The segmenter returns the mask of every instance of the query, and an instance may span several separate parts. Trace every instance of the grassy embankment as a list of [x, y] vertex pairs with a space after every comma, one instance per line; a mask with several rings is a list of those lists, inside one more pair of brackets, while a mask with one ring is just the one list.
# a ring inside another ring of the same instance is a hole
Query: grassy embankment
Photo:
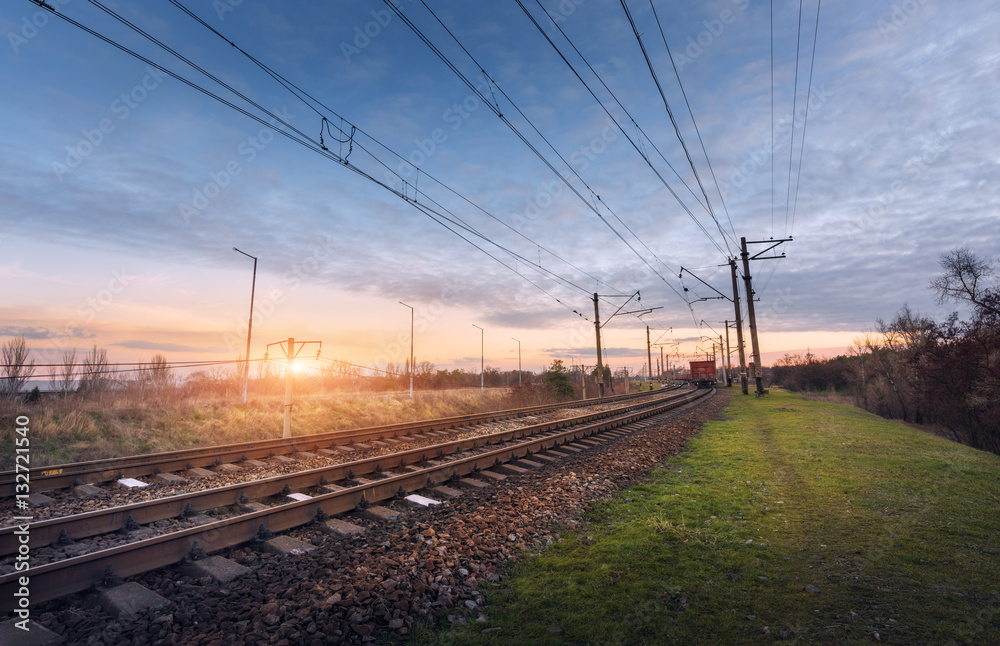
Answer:
[[[417, 641], [454, 644], [752, 644], [778, 642], [821, 644], [1000, 644], [1000, 459], [845, 406], [809, 401], [779, 390], [763, 400], [735, 396], [724, 421], [712, 422], [678, 455], [649, 479], [596, 506], [581, 531], [565, 534], [567, 540], [514, 567], [513, 577], [490, 595], [489, 622], [463, 626]], [[502, 630], [482, 634], [484, 627]]]
[[[26, 415], [30, 418], [31, 463], [32, 467], [279, 437], [283, 427], [283, 398], [279, 396], [253, 397], [245, 407], [232, 399], [188, 397], [137, 398], [108, 396], [98, 401], [73, 398], [47, 401], [34, 406], [24, 405], [3, 415], [12, 424], [0, 439], [0, 470], [13, 469], [14, 446], [13, 421], [17, 415]], [[296, 400], [292, 420], [292, 434], [296, 435], [467, 414], [544, 403], [542, 394], [526, 389], [522, 392], [498, 389], [481, 393], [479, 388], [432, 393], [418, 393], [414, 399], [404, 395], [351, 394]]]

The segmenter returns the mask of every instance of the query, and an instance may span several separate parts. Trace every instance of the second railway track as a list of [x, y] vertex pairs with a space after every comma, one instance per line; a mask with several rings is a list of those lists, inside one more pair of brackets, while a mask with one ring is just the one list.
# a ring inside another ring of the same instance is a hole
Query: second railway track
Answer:
[[[562, 409], [614, 404], [638, 400], [674, 389], [667, 389], [589, 400], [527, 407], [419, 421], [343, 430], [282, 438], [260, 440], [235, 444], [193, 448], [167, 452], [30, 468], [31, 491], [37, 493], [62, 489], [81, 484], [97, 484], [123, 479], [176, 473], [248, 460], [257, 460], [303, 452], [328, 451], [368, 442], [383, 442], [400, 437], [409, 437], [499, 421], [547, 414]], [[2, 471], [0, 475], [0, 500], [14, 496], [17, 479], [16, 471]]]
[[[82, 590], [101, 582], [110, 571], [119, 576], [131, 576], [180, 561], [193, 552], [214, 552], [252, 540], [255, 536], [283, 531], [384, 500], [452, 481], [493, 468], [521, 469], [511, 462], [578, 441], [595, 442], [587, 437], [652, 417], [702, 397], [707, 391], [642, 399], [642, 405], [624, 407], [630, 410], [593, 413], [502, 432], [451, 441], [340, 464], [61, 518], [30, 524], [31, 547], [40, 552], [51, 549], [50, 562], [0, 576], [0, 598], [10, 600], [19, 575], [32, 577], [32, 604]], [[200, 514], [200, 524], [149, 537], [150, 524]], [[112, 547], [93, 547], [64, 551], [63, 555], [80, 554], [59, 559], [59, 547], [115, 533]], [[0, 553], [9, 555], [18, 551], [17, 527], [0, 529]], [[582, 447], [572, 445], [564, 450], [575, 451]], [[262, 505], [259, 500], [267, 500], [275, 506]]]

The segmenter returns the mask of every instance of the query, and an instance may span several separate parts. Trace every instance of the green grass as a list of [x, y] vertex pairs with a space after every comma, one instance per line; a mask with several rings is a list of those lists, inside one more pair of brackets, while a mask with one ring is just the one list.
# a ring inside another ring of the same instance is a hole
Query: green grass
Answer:
[[[490, 623], [450, 627], [437, 635], [422, 635], [417, 642], [461, 644], [750, 644], [779, 642], [818, 644], [1000, 644], [1000, 457], [972, 450], [846, 406], [810, 401], [775, 389], [765, 400], [735, 396], [724, 421], [709, 423], [678, 457], [652, 474], [648, 481], [595, 506], [584, 528], [539, 555], [515, 566], [511, 578], [489, 596]], [[500, 633], [480, 634], [488, 627], [501, 627]]]

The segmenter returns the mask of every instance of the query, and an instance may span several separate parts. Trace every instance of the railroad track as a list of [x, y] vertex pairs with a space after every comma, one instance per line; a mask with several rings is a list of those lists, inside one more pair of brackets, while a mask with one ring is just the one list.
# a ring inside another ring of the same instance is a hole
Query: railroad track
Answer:
[[[515, 418], [540, 415], [557, 410], [631, 401], [677, 389], [673, 388], [558, 404], [550, 404], [421, 421], [345, 430], [274, 439], [117, 458], [32, 468], [29, 472], [31, 491], [37, 493], [62, 489], [81, 484], [98, 484], [123, 479], [170, 474], [250, 460], [258, 460], [297, 453], [325, 452], [368, 442], [381, 442], [400, 437], [410, 437]], [[0, 501], [14, 497], [18, 473], [12, 470], [0, 472]]]
[[[414, 449], [289, 474], [30, 524], [27, 528], [32, 551], [50, 544], [69, 544], [118, 532], [122, 535], [120, 545], [46, 563], [0, 576], [0, 606], [10, 611], [20, 577], [30, 577], [32, 605], [80, 591], [101, 583], [108, 577], [129, 577], [177, 563], [193, 555], [219, 551], [274, 533], [315, 522], [382, 501], [462, 479], [471, 474], [496, 473], [495, 468], [524, 472], [518, 464], [539, 466], [530, 459], [541, 452], [578, 451], [603, 440], [601, 435], [696, 401], [714, 391], [705, 390], [643, 398], [625, 410], [591, 413], [506, 431], [435, 444]], [[167, 519], [202, 515], [208, 522], [160, 535], [131, 540], [128, 535], [149, 536], [142, 527]], [[16, 526], [0, 529], [0, 555], [17, 554], [21, 534]], [[217, 520], [203, 514], [222, 509], [224, 518]], [[271, 501], [275, 506], [262, 505], [259, 500]]]

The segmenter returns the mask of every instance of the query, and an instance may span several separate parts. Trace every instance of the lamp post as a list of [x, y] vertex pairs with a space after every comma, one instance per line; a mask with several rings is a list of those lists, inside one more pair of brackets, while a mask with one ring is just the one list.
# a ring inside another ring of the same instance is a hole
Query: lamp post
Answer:
[[247, 344], [244, 371], [242, 398], [242, 403], [246, 405], [248, 391], [249, 367], [251, 344], [252, 319], [255, 288], [255, 280], [257, 261], [257, 257], [253, 256], [242, 251], [235, 247], [232, 249], [254, 260], [252, 287], [250, 305], [250, 312], [248, 322]]
[[472, 325], [477, 328], [480, 329], [481, 333], [481, 392], [484, 392], [484, 332], [483, 328], [477, 325], [473, 324]]
[[400, 304], [411, 309], [411, 332], [410, 336], [411, 346], [409, 369], [409, 379], [410, 397], [413, 397], [414, 354], [414, 308], [399, 300], [399, 304]]
[[519, 377], [518, 384], [520, 387], [522, 383], [521, 374], [521, 343], [518, 339], [511, 337], [513, 341], [514, 339], [518, 344], [518, 356], [519, 360], [518, 365], [518, 375]]

